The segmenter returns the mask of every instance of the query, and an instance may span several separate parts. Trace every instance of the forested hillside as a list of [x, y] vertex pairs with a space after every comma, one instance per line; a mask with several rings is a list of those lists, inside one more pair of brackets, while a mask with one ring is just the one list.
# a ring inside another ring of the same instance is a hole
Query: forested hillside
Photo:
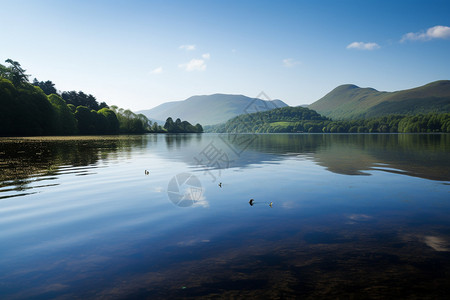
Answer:
[[299, 132], [311, 126], [315, 126], [330, 119], [322, 116], [316, 112], [307, 108], [299, 107], [284, 107], [267, 111], [248, 114], [240, 115], [231, 119], [225, 123], [214, 126], [209, 126], [205, 127], [205, 131], [216, 132], [236, 132], [240, 133], [251, 132]]
[[[66, 135], [83, 134], [81, 135], [132, 133], [161, 132], [181, 132], [183, 129], [177, 127], [166, 129], [156, 123], [152, 123], [146, 116], [113, 106], [109, 107], [105, 102], [98, 103], [94, 96], [80, 91], [58, 92], [51, 81], [39, 81], [35, 79], [30, 85], [26, 72], [18, 62], [8, 59], [9, 66], [0, 65], [0, 136], [25, 136], [48, 135]], [[185, 121], [182, 127], [192, 133], [191, 125]], [[198, 133], [202, 126], [197, 124], [194, 131]]]
[[450, 113], [436, 114], [432, 113], [412, 116], [396, 115], [357, 120], [341, 120], [335, 121], [323, 116], [312, 110], [300, 107], [286, 107], [269, 111], [238, 116], [223, 124], [212, 126], [206, 126], [204, 131], [211, 132], [261, 133], [296, 133], [300, 132], [319, 133], [415, 133], [440, 132], [450, 133]]

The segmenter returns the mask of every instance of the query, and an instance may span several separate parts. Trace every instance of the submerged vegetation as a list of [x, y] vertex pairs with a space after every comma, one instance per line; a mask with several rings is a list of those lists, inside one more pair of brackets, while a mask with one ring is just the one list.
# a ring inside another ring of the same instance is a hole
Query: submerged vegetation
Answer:
[[139, 114], [114, 106], [109, 107], [105, 102], [98, 103], [94, 96], [81, 91], [57, 92], [53, 81], [39, 81], [35, 78], [31, 85], [28, 80], [29, 76], [18, 62], [9, 59], [5, 61], [9, 66], [0, 65], [0, 136], [27, 136], [50, 135], [71, 135], [80, 134], [84, 135], [103, 134], [130, 134], [177, 132], [203, 132], [200, 124], [193, 126], [189, 123], [178, 119], [173, 126], [162, 127], [156, 123], [152, 123], [145, 115]]

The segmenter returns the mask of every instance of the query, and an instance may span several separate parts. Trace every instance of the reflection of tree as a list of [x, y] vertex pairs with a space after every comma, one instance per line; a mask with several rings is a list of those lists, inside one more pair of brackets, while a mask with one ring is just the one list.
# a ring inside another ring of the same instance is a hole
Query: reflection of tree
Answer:
[[168, 150], [173, 150], [175, 145], [176, 149], [179, 149], [184, 148], [191, 144], [194, 138], [197, 142], [201, 141], [201, 134], [166, 134], [165, 137], [166, 145]]
[[0, 140], [1, 149], [0, 156], [0, 182], [8, 181], [21, 180], [37, 174], [44, 175], [53, 175], [57, 173], [60, 166], [87, 166], [97, 164], [100, 159], [115, 159], [112, 155], [118, 151], [131, 151], [133, 147], [142, 146], [145, 142], [144, 136], [134, 136], [132, 137], [100, 137], [46, 138], [24, 139], [4, 139]]
[[[281, 134], [277, 135], [261, 135], [250, 145], [249, 150], [284, 155], [309, 155], [319, 164], [325, 167], [330, 171], [348, 175], [358, 175], [367, 174], [365, 171], [375, 168], [391, 172], [391, 168], [401, 170], [410, 175], [435, 180], [450, 180], [450, 158], [448, 154], [450, 150], [450, 136], [442, 134], [322, 134]], [[389, 169], [380, 167], [379, 163], [386, 164]]]

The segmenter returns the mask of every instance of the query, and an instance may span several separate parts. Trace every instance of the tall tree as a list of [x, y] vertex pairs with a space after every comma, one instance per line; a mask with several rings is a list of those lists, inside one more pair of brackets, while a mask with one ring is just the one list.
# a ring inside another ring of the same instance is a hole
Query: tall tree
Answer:
[[44, 82], [45, 81], [38, 81], [35, 77], [32, 84], [41, 88], [46, 95], [56, 94], [57, 92], [55, 85], [52, 81], [48, 80]]
[[71, 110], [66, 103], [60, 96], [55, 94], [51, 94], [48, 98], [54, 109], [56, 113], [56, 134], [61, 135], [72, 135], [77, 133], [77, 122]]
[[79, 132], [81, 134], [94, 134], [95, 130], [94, 119], [90, 109], [84, 106], [78, 106], [75, 113], [75, 118], [77, 119]]
[[9, 71], [9, 78], [16, 87], [24, 86], [28, 82], [28, 78], [30, 75], [25, 74], [26, 70], [24, 70], [18, 62], [11, 59], [7, 59], [5, 62], [10, 64]]
[[175, 126], [173, 125], [175, 125], [172, 118], [170, 117], [169, 116], [166, 120], [164, 127], [163, 125], [164, 129], [165, 129], [169, 132], [174, 132]]
[[119, 122], [115, 112], [114, 111], [106, 107], [99, 110], [98, 113], [99, 114], [103, 115], [106, 120], [106, 134], [118, 134], [119, 132]]
[[65, 100], [67, 104], [72, 104], [77, 107], [80, 106], [84, 106], [90, 109], [98, 110], [104, 107], [107, 107], [106, 103], [102, 102], [100, 106], [96, 99], [93, 95], [89, 94], [85, 94], [84, 92], [80, 91], [79, 92], [73, 91], [68, 91], [70, 92], [64, 91], [61, 96]]

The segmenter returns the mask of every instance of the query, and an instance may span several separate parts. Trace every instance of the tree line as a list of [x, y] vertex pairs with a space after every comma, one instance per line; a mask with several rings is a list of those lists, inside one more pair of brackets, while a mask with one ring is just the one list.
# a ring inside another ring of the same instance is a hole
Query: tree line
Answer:
[[164, 128], [167, 132], [174, 133], [199, 133], [203, 132], [203, 128], [198, 122], [195, 126], [186, 121], [181, 121], [178, 117], [174, 122], [172, 118], [170, 116], [166, 121], [164, 127]]
[[56, 90], [54, 83], [49, 80], [45, 81], [40, 81], [35, 78], [31, 84], [28, 79], [29, 76], [18, 62], [8, 59], [8, 66], [0, 64], [0, 136], [33, 136], [37, 135], [112, 134], [129, 134], [176, 132], [194, 132], [193, 126], [186, 121], [182, 122], [177, 120], [175, 125], [162, 126], [152, 122], [144, 114], [136, 114], [130, 111], [114, 106], [109, 107], [105, 102], [98, 103], [97, 99], [92, 95], [79, 91], [60, 92]]
[[264, 112], [260, 112], [238, 116], [228, 121], [224, 124], [206, 127], [206, 131], [211, 132], [232, 132], [243, 133], [247, 132], [262, 133], [296, 133], [300, 132], [315, 133], [431, 133], [435, 132], [450, 133], [450, 113], [432, 113], [416, 115], [392, 115], [374, 118], [355, 120], [333, 120], [325, 117], [310, 109], [299, 107], [286, 107]]

